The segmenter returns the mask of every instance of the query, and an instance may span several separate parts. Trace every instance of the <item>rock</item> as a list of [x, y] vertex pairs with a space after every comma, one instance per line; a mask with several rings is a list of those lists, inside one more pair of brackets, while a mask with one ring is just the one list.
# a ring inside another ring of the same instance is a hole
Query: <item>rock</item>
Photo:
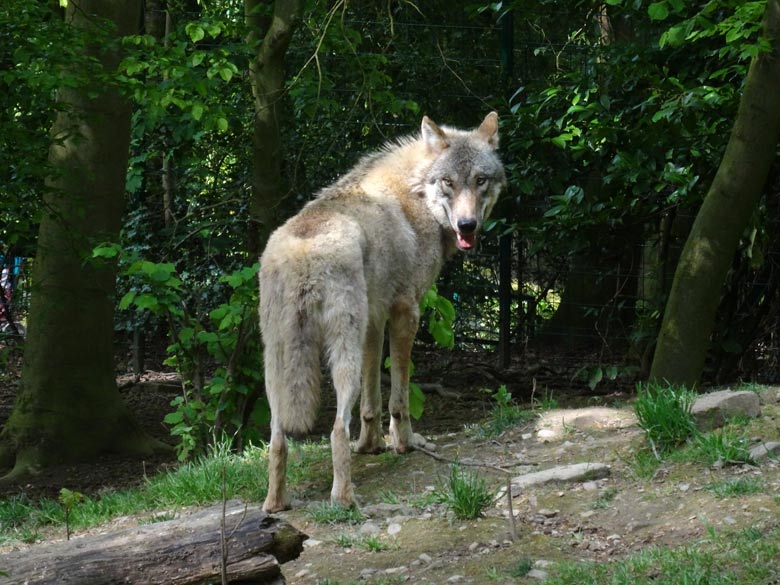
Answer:
[[764, 405], [768, 405], [777, 404], [780, 400], [780, 389], [776, 386], [770, 386], [768, 387], [763, 387], [756, 392], [759, 397], [760, 404]]
[[447, 579], [448, 584], [449, 583], [458, 583], [463, 581], [464, 577], [461, 575], [453, 575]]
[[760, 415], [760, 406], [758, 394], [751, 391], [740, 391], [722, 390], [699, 396], [692, 408], [692, 413], [697, 426], [700, 430], [705, 431], [720, 427], [730, 418], [739, 415], [751, 417], [756, 417]]
[[406, 516], [411, 516], [415, 515], [414, 509], [404, 504], [378, 503], [376, 504], [367, 505], [360, 508], [363, 514], [370, 517], [381, 518], [388, 518], [388, 517], [401, 515]]
[[529, 578], [540, 580], [546, 580], [548, 577], [548, 573], [544, 570], [533, 568], [525, 575]]
[[425, 553], [423, 553], [418, 556], [418, 559], [424, 563], [428, 564], [432, 561], [432, 557]]
[[374, 536], [378, 535], [381, 531], [379, 526], [373, 522], [370, 521], [365, 523], [361, 526], [359, 530], [359, 534], [365, 536]]
[[397, 535], [402, 529], [402, 525], [398, 523], [392, 523], [388, 525], [387, 530], [388, 534], [392, 536]]
[[780, 442], [776, 441], [771, 441], [767, 442], [763, 442], [755, 446], [750, 449], [750, 456], [753, 461], [758, 463], [762, 460], [776, 456], [780, 451]]
[[602, 463], [595, 463], [587, 462], [582, 463], [558, 466], [545, 470], [526, 474], [512, 478], [512, 485], [513, 489], [521, 489], [536, 485], [539, 485], [555, 481], [568, 482], [578, 482], [599, 479], [609, 476], [611, 471], [610, 466]]
[[399, 567], [389, 568], [384, 571], [385, 574], [390, 575], [397, 575], [402, 574], [408, 572], [408, 568], [405, 566], [401, 566]]

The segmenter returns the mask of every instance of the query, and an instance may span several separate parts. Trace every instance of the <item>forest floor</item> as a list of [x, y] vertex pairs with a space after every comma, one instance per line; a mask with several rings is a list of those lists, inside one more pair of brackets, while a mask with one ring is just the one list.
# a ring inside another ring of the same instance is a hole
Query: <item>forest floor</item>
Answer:
[[[318, 507], [328, 499], [331, 478], [329, 457], [320, 457], [311, 480], [293, 488], [293, 509], [279, 514], [310, 537], [300, 558], [282, 567], [289, 583], [324, 585], [415, 583], [531, 583], [543, 575], [550, 563], [566, 560], [602, 563], [653, 547], [685, 547], [719, 534], [737, 534], [745, 529], [774, 530], [780, 513], [780, 468], [773, 459], [759, 466], [731, 465], [715, 468], [687, 458], [670, 458], [647, 474], [640, 456], [647, 446], [632, 416], [633, 389], [614, 385], [610, 394], [594, 394], [582, 383], [573, 380], [571, 367], [535, 359], [530, 367], [518, 367], [511, 376], [499, 375], [488, 361], [451, 355], [442, 360], [421, 380], [435, 384], [427, 394], [424, 415], [414, 428], [436, 442], [439, 460], [421, 452], [353, 457], [353, 479], [364, 515], [352, 523], [329, 523], [317, 518]], [[86, 494], [141, 485], [146, 477], [177, 464], [174, 457], [147, 461], [106, 459], [97, 463], [53, 469], [5, 492], [55, 497], [63, 486]], [[433, 498], [450, 476], [451, 460], [482, 478], [497, 497], [482, 517], [474, 520], [458, 520]], [[161, 421], [175, 392], [164, 375], [150, 374], [143, 384], [125, 389], [123, 395], [146, 430], [161, 439], [171, 441]], [[607, 476], [569, 483], [552, 483], [514, 491], [512, 502], [516, 535], [512, 537], [505, 486], [508, 478], [569, 463], [601, 463], [609, 467]], [[536, 408], [536, 416], [493, 437], [482, 432], [495, 403], [489, 394], [505, 381], [520, 405]], [[768, 403], [746, 429], [755, 440], [780, 440], [780, 407]], [[0, 385], [0, 422], [4, 421], [13, 401], [13, 385]], [[333, 416], [333, 405], [325, 403], [318, 429], [326, 435]], [[729, 487], [738, 484], [756, 488], [729, 491]], [[661, 575], [647, 574], [650, 581]]]

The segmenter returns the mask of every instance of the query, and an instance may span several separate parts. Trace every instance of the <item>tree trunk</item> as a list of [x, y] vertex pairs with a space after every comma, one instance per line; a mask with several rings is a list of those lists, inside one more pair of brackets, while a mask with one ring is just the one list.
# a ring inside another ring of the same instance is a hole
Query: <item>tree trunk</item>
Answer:
[[255, 115], [253, 124], [252, 197], [249, 208], [250, 217], [249, 236], [249, 253], [252, 258], [258, 257], [270, 232], [278, 224], [278, 218], [275, 212], [282, 194], [280, 122], [280, 112], [284, 95], [285, 65], [284, 57], [291, 38], [301, 19], [303, 7], [302, 0], [276, 0], [273, 4], [273, 14], [270, 19], [262, 15], [264, 1], [260, 0], [244, 0], [246, 20], [250, 32], [247, 41], [251, 45], [262, 40], [250, 65], [250, 74], [255, 104]]
[[[16, 403], [2, 436], [0, 465], [15, 465], [7, 480], [47, 465], [88, 459], [105, 452], [148, 454], [160, 446], [135, 425], [117, 391], [114, 372], [113, 325], [115, 266], [91, 259], [91, 249], [100, 242], [117, 241], [124, 204], [124, 189], [128, 158], [131, 106], [118, 93], [96, 78], [86, 87], [60, 89], [58, 98], [63, 107], [54, 122], [49, 159], [58, 174], [49, 181], [44, 214], [39, 229], [38, 246], [32, 274], [32, 295], [22, 377]], [[66, 21], [90, 34], [107, 19], [116, 38], [136, 32], [140, 16], [140, 0], [85, 0], [67, 3]], [[119, 54], [94, 45], [87, 50], [108, 73], [117, 67]]]
[[761, 195], [780, 136], [780, 0], [769, 0], [766, 6], [763, 25], [763, 35], [771, 44], [771, 50], [754, 58], [750, 66], [735, 123], [717, 174], [705, 198], [684, 248], [675, 274], [666, 308], [650, 375], [651, 379], [692, 386], [698, 383], [705, 361], [723, 285], [740, 238]]
[[110, 533], [33, 546], [29, 549], [0, 555], [0, 567], [8, 573], [8, 580], [2, 579], [3, 584], [57, 585], [76, 584], [80, 585], [137, 584], [193, 585], [219, 582], [224, 564], [228, 583], [278, 584], [284, 583], [279, 564], [299, 557], [305, 535], [284, 521], [267, 515], [259, 506], [246, 507], [238, 502], [228, 502], [223, 519], [223, 508], [220, 504], [190, 516]]

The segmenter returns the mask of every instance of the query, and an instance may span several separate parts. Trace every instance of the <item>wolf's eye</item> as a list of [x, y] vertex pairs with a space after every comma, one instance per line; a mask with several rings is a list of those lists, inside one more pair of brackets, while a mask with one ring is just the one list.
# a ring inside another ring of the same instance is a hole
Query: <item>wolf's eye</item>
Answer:
[[488, 180], [487, 177], [483, 176], [478, 176], [476, 179], [476, 184], [479, 186], [483, 186], [487, 181]]
[[444, 185], [449, 188], [452, 188], [453, 184], [453, 182], [450, 178], [446, 177], [445, 177], [441, 179], [441, 180]]

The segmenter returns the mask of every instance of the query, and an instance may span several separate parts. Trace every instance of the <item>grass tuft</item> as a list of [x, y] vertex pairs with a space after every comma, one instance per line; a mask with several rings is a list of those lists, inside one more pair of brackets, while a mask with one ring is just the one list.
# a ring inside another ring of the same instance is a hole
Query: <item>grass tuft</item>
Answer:
[[433, 492], [437, 502], [444, 505], [452, 511], [458, 519], [474, 519], [482, 516], [484, 511], [492, 504], [494, 496], [483, 478], [471, 471], [463, 470], [457, 464], [452, 466], [449, 481]]
[[738, 426], [730, 425], [707, 433], [698, 433], [693, 442], [693, 452], [701, 460], [711, 465], [719, 461], [728, 464], [752, 463], [749, 447], [750, 441], [744, 429], [740, 430]]
[[506, 386], [502, 384], [496, 392], [491, 395], [494, 401], [488, 420], [476, 427], [475, 432], [478, 437], [489, 438], [498, 436], [508, 429], [533, 419], [536, 415], [532, 412], [523, 409], [514, 403], [511, 395], [507, 390]]
[[754, 477], [741, 477], [722, 481], [714, 482], [706, 486], [707, 490], [712, 492], [716, 497], [721, 499], [738, 497], [753, 494], [762, 493], [765, 488], [765, 484], [760, 478]]
[[696, 393], [684, 387], [678, 387], [670, 385], [653, 384], [638, 387], [638, 395], [634, 405], [634, 409], [638, 422], [657, 457], [669, 452], [686, 441], [695, 434], [696, 430], [691, 410], [696, 397]]
[[362, 521], [363, 517], [359, 509], [355, 507], [347, 507], [326, 503], [320, 503], [309, 507], [307, 514], [316, 522], [322, 524], [356, 524]]

